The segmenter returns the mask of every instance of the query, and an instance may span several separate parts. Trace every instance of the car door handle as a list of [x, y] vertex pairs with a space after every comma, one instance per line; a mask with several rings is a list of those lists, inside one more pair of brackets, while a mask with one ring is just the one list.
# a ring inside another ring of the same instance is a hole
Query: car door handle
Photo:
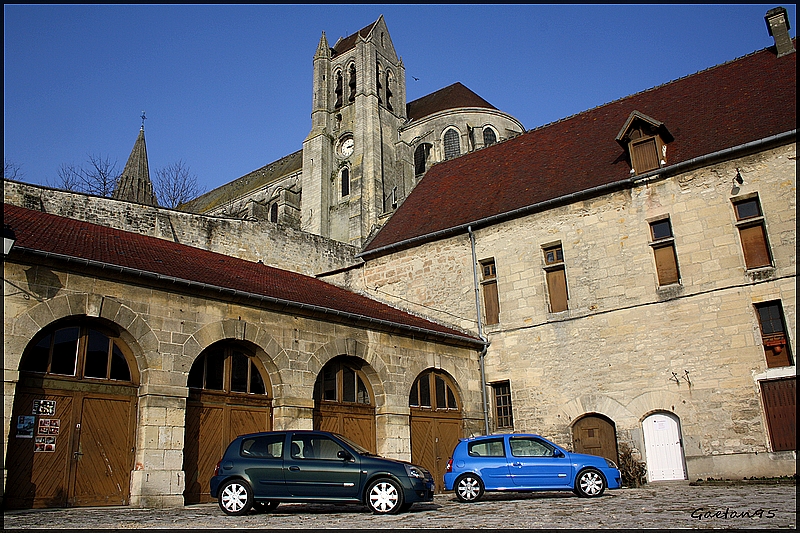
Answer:
[[300, 469], [300, 467], [298, 466], [290, 466], [289, 469], [291, 471], [299, 471]]
[[520, 462], [516, 462], [512, 463], [512, 466], [522, 466], [522, 463]]

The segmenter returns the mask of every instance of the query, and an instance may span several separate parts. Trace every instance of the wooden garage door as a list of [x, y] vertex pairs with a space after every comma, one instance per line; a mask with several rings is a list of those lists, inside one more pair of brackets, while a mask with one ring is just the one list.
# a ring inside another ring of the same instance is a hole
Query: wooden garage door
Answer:
[[773, 451], [791, 451], [797, 449], [796, 442], [796, 378], [761, 381], [762, 394], [772, 448]]
[[616, 434], [614, 425], [607, 418], [594, 415], [588, 415], [578, 420], [573, 427], [573, 448], [575, 452], [589, 454], [604, 457], [618, 463], [618, 454]]
[[[127, 505], [130, 499], [130, 476], [134, 463], [133, 445], [136, 399], [135, 395], [120, 396], [77, 390], [67, 391], [48, 389], [35, 390], [18, 388], [12, 415], [12, 425], [7, 457], [8, 473], [5, 499], [7, 508], [45, 508], [49, 507]], [[19, 417], [27, 417], [32, 423], [30, 429], [26, 429]], [[44, 411], [36, 411], [33, 405], [46, 406]], [[51, 405], [54, 409], [50, 415], [47, 410]]]
[[456, 445], [463, 434], [463, 425], [460, 407], [453, 381], [441, 371], [432, 370], [424, 372], [415, 380], [409, 395], [412, 462], [428, 469], [432, 474], [436, 483], [436, 493], [444, 490], [443, 478], [447, 463]]
[[212, 502], [209, 483], [216, 466], [230, 442], [239, 435], [271, 430], [272, 411], [271, 400], [267, 398], [239, 398], [207, 391], [192, 391], [187, 402], [184, 456], [184, 473], [186, 477], [184, 500], [186, 504]]

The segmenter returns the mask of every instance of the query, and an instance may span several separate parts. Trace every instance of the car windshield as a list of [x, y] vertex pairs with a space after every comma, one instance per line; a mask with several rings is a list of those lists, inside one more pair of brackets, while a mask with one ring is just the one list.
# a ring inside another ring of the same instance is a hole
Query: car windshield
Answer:
[[360, 445], [345, 437], [339, 434], [333, 434], [338, 438], [356, 451], [360, 455], [376, 455], [371, 452]]

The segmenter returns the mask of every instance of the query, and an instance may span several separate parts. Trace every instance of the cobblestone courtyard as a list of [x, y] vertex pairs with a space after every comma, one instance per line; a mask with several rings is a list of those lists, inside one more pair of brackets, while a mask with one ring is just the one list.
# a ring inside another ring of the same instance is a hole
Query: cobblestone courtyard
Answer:
[[9, 511], [4, 513], [4, 529], [136, 529], [140, 528], [177, 529], [367, 529], [379, 530], [400, 529], [534, 529], [547, 528], [632, 529], [646, 528], [669, 529], [796, 529], [796, 485], [769, 485], [693, 486], [684, 482], [650, 484], [643, 488], [609, 491], [599, 499], [581, 499], [571, 493], [505, 494], [489, 494], [482, 501], [470, 504], [459, 503], [452, 494], [437, 495], [432, 503], [414, 505], [408, 513], [390, 516], [375, 516], [359, 505], [340, 505], [282, 504], [272, 513], [232, 517], [224, 515], [215, 504], [203, 504], [174, 509], [145, 509], [128, 507]]

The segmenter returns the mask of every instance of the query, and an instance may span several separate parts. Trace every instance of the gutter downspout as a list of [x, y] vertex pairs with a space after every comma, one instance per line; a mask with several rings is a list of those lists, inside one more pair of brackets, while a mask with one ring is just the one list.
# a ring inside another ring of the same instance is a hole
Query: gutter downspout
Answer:
[[485, 357], [487, 353], [489, 344], [488, 339], [484, 336], [483, 331], [480, 300], [480, 294], [477, 267], [475, 240], [474, 234], [472, 230], [472, 226], [468, 226], [467, 229], [469, 235], [472, 255], [472, 261], [476, 310], [478, 330], [478, 334], [484, 344], [479, 355], [479, 359], [484, 425], [485, 434], [489, 435], [489, 419], [486, 388], [485, 369]]

